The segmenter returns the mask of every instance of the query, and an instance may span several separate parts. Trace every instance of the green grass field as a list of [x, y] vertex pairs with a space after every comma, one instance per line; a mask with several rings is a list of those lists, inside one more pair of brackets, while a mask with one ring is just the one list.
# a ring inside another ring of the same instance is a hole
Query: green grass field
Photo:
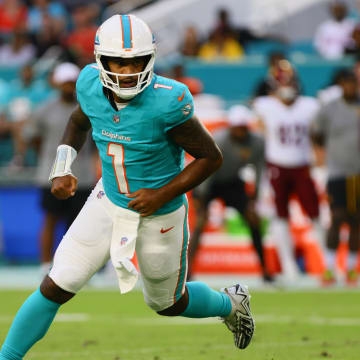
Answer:
[[[181, 318], [167, 318], [158, 316], [146, 307], [141, 293], [135, 292], [122, 296], [117, 292], [83, 291], [69, 303], [63, 306], [56, 321], [52, 326], [46, 337], [34, 347], [25, 359], [108, 360], [195, 360], [206, 359], [277, 360], [336, 359], [343, 360], [360, 360], [360, 291], [278, 292], [253, 292], [252, 308], [257, 324], [256, 332], [253, 341], [246, 350], [239, 350], [234, 347], [231, 334], [222, 323], [215, 319], [196, 320]], [[14, 314], [29, 293], [24, 291], [10, 291], [0, 290], [0, 344], [3, 340]]]

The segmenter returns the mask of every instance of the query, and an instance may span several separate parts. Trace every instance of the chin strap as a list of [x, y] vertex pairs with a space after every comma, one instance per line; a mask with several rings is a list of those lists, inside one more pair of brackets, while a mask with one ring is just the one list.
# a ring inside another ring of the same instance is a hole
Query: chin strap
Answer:
[[58, 146], [57, 150], [57, 154], [54, 162], [49, 178], [50, 183], [54, 178], [63, 176], [70, 175], [74, 176], [71, 170], [71, 166], [77, 155], [77, 151], [72, 147], [68, 145], [63, 144]]

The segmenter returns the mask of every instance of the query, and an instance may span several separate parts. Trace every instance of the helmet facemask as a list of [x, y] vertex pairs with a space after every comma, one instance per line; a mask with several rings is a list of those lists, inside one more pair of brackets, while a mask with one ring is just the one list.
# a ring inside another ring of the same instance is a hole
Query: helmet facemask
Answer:
[[[145, 64], [144, 69], [140, 72], [132, 74], [122, 74], [111, 72], [109, 67], [108, 62], [112, 57], [110, 56], [105, 56], [101, 54], [97, 53], [96, 56], [96, 61], [99, 67], [100, 71], [100, 79], [103, 86], [109, 89], [122, 99], [127, 100], [131, 99], [140, 93], [151, 83], [153, 75], [153, 70], [155, 58], [155, 52], [142, 56], [149, 58], [145, 60]], [[121, 87], [120, 82], [121, 78], [127, 78], [130, 77], [137, 77], [137, 82], [136, 86], [130, 87]], [[113, 57], [114, 58], [120, 58], [118, 57]]]

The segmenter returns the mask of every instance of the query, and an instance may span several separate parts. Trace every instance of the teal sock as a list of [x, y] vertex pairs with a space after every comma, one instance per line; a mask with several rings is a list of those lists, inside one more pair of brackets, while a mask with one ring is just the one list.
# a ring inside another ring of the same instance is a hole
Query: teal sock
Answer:
[[181, 316], [192, 318], [200, 318], [213, 317], [217, 316], [224, 317], [228, 316], [231, 312], [232, 306], [230, 299], [226, 294], [213, 290], [207, 285], [201, 282], [187, 282], [186, 286], [188, 290], [189, 300], [188, 306]]
[[29, 349], [44, 336], [53, 320], [61, 304], [58, 304], [45, 298], [38, 289], [26, 300], [17, 313], [14, 319], [0, 352], [0, 360], [21, 360]]

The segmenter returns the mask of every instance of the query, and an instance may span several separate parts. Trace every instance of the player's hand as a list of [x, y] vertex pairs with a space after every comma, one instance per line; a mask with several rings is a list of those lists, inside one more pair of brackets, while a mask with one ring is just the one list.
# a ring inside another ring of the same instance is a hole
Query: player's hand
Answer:
[[140, 213], [141, 216], [147, 216], [151, 215], [165, 204], [167, 201], [165, 198], [164, 193], [161, 189], [140, 189], [135, 192], [130, 194], [126, 194], [126, 196], [133, 199], [128, 203], [128, 207]]
[[77, 188], [77, 178], [71, 175], [67, 175], [65, 176], [57, 177], [52, 180], [52, 184], [51, 191], [54, 196], [58, 199], [64, 200], [70, 198], [68, 197], [74, 196]]

